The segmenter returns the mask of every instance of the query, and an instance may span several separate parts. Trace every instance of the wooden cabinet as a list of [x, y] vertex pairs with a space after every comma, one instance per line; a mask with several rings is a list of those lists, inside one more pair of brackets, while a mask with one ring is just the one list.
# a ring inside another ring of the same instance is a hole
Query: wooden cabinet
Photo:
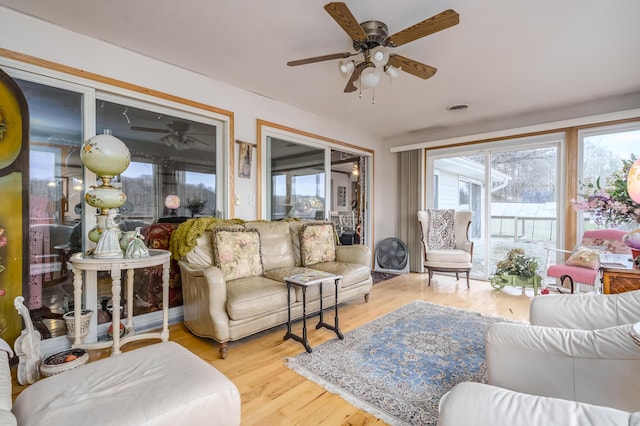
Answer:
[[604, 264], [601, 267], [603, 289], [603, 293], [608, 294], [615, 294], [640, 289], [640, 270], [632, 266], [631, 261], [623, 267], [609, 267]]

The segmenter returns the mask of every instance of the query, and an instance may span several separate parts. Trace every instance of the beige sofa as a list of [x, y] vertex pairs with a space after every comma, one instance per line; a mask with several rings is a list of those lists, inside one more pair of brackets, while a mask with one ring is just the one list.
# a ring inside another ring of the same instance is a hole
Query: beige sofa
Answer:
[[[184, 322], [188, 329], [196, 335], [211, 338], [220, 343], [219, 354], [226, 359], [228, 352], [228, 343], [287, 322], [287, 287], [284, 281], [286, 277], [313, 269], [341, 275], [338, 298], [339, 303], [358, 296], [363, 296], [366, 303], [372, 286], [370, 263], [371, 251], [367, 246], [361, 245], [344, 246], [336, 245], [333, 228], [330, 223], [314, 222], [274, 222], [256, 221], [234, 226], [230, 228], [222, 226], [205, 232], [197, 238], [196, 246], [180, 260], [184, 307]], [[302, 292], [292, 288], [290, 293], [292, 318], [302, 317]], [[319, 285], [307, 290], [307, 314], [319, 310]], [[335, 296], [334, 280], [323, 282], [323, 301], [325, 308], [333, 303]], [[259, 249], [255, 249], [255, 241], [259, 241]]]

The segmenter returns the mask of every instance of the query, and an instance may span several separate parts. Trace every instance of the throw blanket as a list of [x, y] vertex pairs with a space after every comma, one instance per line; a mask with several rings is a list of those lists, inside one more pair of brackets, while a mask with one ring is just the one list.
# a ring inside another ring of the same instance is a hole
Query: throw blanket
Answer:
[[206, 230], [210, 230], [219, 225], [226, 225], [243, 224], [246, 222], [241, 219], [223, 219], [212, 217], [200, 217], [198, 218], [190, 219], [184, 222], [172, 233], [170, 241], [169, 249], [172, 255], [172, 258], [178, 260], [183, 258], [191, 250], [197, 245], [197, 238], [203, 235]]

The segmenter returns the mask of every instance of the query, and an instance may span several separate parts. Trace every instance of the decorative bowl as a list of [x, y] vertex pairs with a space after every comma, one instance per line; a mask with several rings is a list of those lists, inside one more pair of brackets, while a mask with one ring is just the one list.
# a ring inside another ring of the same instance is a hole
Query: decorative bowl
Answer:
[[87, 363], [89, 359], [89, 355], [85, 349], [71, 349], [65, 351], [59, 352], [44, 358], [41, 364], [40, 369], [41, 374], [46, 377], [52, 376], [72, 369], [78, 367]]

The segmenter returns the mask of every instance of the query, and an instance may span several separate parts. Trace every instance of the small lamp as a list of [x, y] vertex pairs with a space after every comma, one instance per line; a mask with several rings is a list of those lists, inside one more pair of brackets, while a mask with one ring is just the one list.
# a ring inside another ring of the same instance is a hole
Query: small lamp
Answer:
[[173, 194], [169, 194], [165, 199], [165, 204], [166, 208], [170, 210], [170, 216], [176, 216], [176, 212], [175, 211], [180, 205], [180, 199], [177, 195]]
[[632, 165], [629, 171], [627, 182], [627, 190], [629, 195], [636, 203], [640, 204], [640, 159], [637, 159]]

